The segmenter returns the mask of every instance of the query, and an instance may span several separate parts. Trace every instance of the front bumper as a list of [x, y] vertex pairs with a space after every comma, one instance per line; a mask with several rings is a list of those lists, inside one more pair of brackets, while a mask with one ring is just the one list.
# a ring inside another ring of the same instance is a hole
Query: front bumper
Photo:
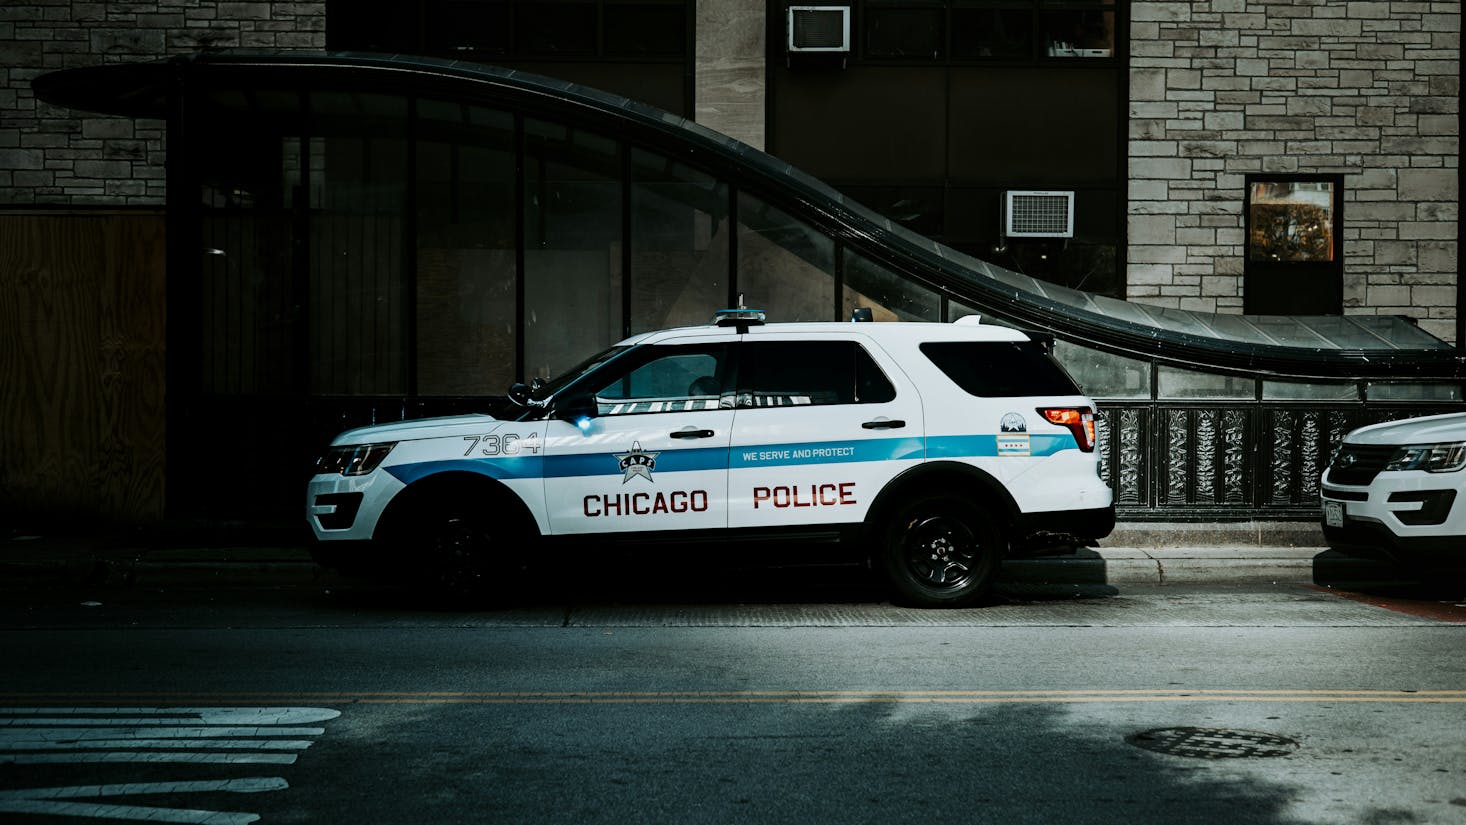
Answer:
[[1466, 559], [1466, 497], [1460, 494], [1463, 478], [1458, 474], [1434, 474], [1413, 471], [1394, 473], [1380, 473], [1368, 487], [1330, 484], [1325, 477], [1321, 497], [1325, 512], [1321, 524], [1324, 537], [1330, 548], [1347, 555], [1376, 558], [1384, 557], [1403, 562]]

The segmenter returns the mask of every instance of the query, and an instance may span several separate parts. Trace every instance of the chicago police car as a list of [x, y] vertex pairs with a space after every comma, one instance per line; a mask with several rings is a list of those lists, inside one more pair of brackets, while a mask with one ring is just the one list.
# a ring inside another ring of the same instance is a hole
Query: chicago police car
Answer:
[[1017, 330], [980, 324], [974, 315], [954, 323], [808, 323], [763, 325], [761, 312], [729, 311], [710, 326], [672, 329], [629, 337], [548, 384], [512, 387], [510, 413], [406, 421], [351, 430], [336, 437], [308, 485], [307, 507], [318, 561], [341, 569], [387, 564], [404, 571], [431, 570], [444, 586], [466, 590], [497, 582], [558, 543], [584, 539], [590, 547], [662, 545], [670, 539], [705, 552], [771, 538], [789, 554], [809, 540], [852, 548], [885, 577], [898, 601], [923, 606], [966, 606], [981, 598], [1004, 557], [1104, 537], [1115, 525], [1111, 492], [1097, 474], [1094, 406], [1040, 344]]
[[1402, 420], [1362, 427], [1347, 434], [1322, 478], [1323, 534], [1330, 547], [1349, 556], [1385, 556], [1400, 562], [1460, 562], [1466, 559], [1466, 412]]

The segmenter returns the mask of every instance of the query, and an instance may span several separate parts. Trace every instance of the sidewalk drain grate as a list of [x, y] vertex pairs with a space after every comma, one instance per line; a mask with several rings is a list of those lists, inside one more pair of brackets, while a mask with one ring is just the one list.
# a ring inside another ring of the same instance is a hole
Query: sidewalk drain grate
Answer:
[[1126, 737], [1127, 743], [1148, 750], [1177, 756], [1208, 759], [1285, 757], [1297, 750], [1300, 745], [1297, 741], [1276, 735], [1253, 731], [1190, 727], [1178, 727], [1149, 730]]

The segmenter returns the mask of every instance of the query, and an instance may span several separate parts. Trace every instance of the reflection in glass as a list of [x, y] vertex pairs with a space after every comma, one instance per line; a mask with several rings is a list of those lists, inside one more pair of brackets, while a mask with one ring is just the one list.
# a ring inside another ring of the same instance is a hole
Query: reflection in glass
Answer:
[[728, 191], [725, 183], [656, 154], [635, 149], [632, 153], [630, 310], [630, 326], [632, 334], [670, 327], [708, 323], [714, 312], [728, 302]]
[[1458, 384], [1390, 383], [1370, 383], [1366, 390], [1366, 397], [1371, 401], [1463, 401], [1462, 387]]
[[743, 295], [746, 306], [766, 310], [770, 322], [829, 321], [834, 310], [834, 241], [806, 223], [747, 194], [740, 193], [738, 210], [738, 273], [736, 290]]
[[417, 292], [418, 390], [429, 395], [501, 395], [514, 380], [515, 329], [515, 233], [514, 228], [515, 166], [513, 118], [507, 112], [433, 101], [420, 101], [417, 151], [418, 195]]
[[400, 394], [407, 391], [406, 338], [407, 307], [403, 249], [408, 167], [407, 101], [390, 95], [327, 92], [310, 95], [312, 118], [306, 158], [310, 188], [310, 288], [311, 392], [326, 395]]
[[526, 378], [550, 378], [622, 337], [621, 262], [621, 183], [619, 173], [619, 145], [611, 140], [553, 124], [527, 120], [525, 124], [524, 258], [525, 274], [524, 362]]
[[872, 308], [874, 321], [940, 321], [940, 300], [938, 295], [846, 248], [844, 252], [843, 270], [842, 319], [849, 319], [853, 308], [860, 307]]
[[1342, 382], [1313, 383], [1275, 381], [1263, 381], [1263, 400], [1331, 401], [1357, 401], [1359, 397], [1358, 384]]
[[1332, 261], [1334, 253], [1333, 183], [1326, 181], [1254, 181], [1250, 183], [1249, 242], [1249, 258], [1254, 261]]
[[1059, 339], [1054, 343], [1054, 356], [1079, 385], [1083, 393], [1093, 398], [1118, 399], [1149, 399], [1151, 395], [1151, 371], [1149, 362], [1103, 352]]
[[1182, 400], [1191, 399], [1255, 399], [1256, 382], [1254, 378], [1189, 370], [1160, 365], [1157, 370], [1157, 398]]

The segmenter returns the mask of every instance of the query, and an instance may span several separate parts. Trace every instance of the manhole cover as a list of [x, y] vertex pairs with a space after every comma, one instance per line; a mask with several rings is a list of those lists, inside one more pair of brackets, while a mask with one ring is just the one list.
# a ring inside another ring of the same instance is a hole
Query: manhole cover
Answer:
[[1255, 731], [1186, 727], [1177, 727], [1151, 730], [1133, 734], [1125, 739], [1128, 743], [1147, 750], [1178, 756], [1209, 759], [1278, 757], [1293, 753], [1299, 746], [1298, 742], [1284, 737]]

